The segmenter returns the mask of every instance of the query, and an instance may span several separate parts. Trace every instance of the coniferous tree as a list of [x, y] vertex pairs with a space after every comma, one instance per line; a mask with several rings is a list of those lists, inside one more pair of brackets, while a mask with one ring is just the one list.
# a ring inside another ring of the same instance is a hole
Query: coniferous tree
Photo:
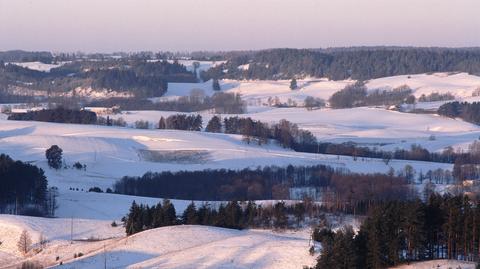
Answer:
[[202, 120], [202, 116], [198, 114], [199, 115], [196, 115], [193, 121], [192, 125], [193, 125], [191, 129], [193, 131], [201, 131], [203, 122]]
[[133, 201], [128, 214], [126, 220], [125, 226], [127, 235], [131, 235], [139, 232], [143, 230], [142, 215], [141, 208], [139, 207], [135, 201]]
[[63, 151], [59, 146], [55, 145], [54, 145], [50, 147], [50, 148], [46, 150], [45, 155], [47, 159], [48, 163], [48, 165], [52, 168], [57, 169], [61, 168], [62, 164], [62, 153]]
[[244, 226], [241, 222], [242, 218], [242, 210], [237, 201], [232, 201], [228, 203], [227, 204], [225, 210], [226, 227], [229, 228], [240, 229]]
[[154, 206], [151, 208], [152, 212], [152, 222], [150, 226], [151, 226], [154, 228], [165, 226], [165, 213], [161, 203], [159, 203], [155, 206]]
[[166, 122], [164, 117], [162, 116], [159, 121], [158, 125], [158, 129], [166, 129]]
[[290, 82], [290, 86], [289, 86], [291, 90], [293, 90], [297, 89], [298, 85], [297, 87], [297, 82], [296, 78], [292, 78]]
[[[421, 201], [417, 200], [404, 208], [404, 214], [402, 214], [404, 218], [403, 223], [406, 243], [407, 255], [407, 260], [417, 260], [418, 258], [423, 259], [423, 253], [425, 253], [426, 246], [425, 241], [425, 214], [425, 210]], [[420, 257], [417, 256], [420, 252]]]
[[322, 251], [317, 261], [317, 263], [315, 267], [317, 269], [332, 268], [336, 268], [336, 264], [334, 260], [334, 256], [335, 254], [333, 249], [334, 243], [334, 235], [335, 237], [334, 233], [331, 237], [324, 237], [322, 241], [321, 240], [322, 247]]
[[217, 91], [215, 92], [221, 91], [221, 87], [218, 79], [213, 79], [212, 83], [212, 87], [213, 91]]
[[188, 224], [192, 225], [199, 224], [198, 221], [198, 216], [196, 207], [194, 202], [192, 201], [187, 207], [184, 212], [182, 216], [182, 220], [184, 224]]
[[336, 233], [334, 237], [334, 240], [332, 248], [333, 256], [333, 260], [334, 268], [345, 269], [357, 268], [357, 255], [355, 247], [354, 239], [355, 233], [351, 227], [346, 227]]
[[167, 225], [172, 225], [176, 224], [177, 220], [175, 207], [173, 205], [170, 201], [169, 199], [165, 199], [164, 198], [162, 208], [163, 206], [163, 215], [164, 213], [163, 220], [163, 225], [169, 226]]
[[220, 133], [222, 130], [222, 125], [220, 117], [219, 117], [216, 115], [212, 117], [208, 123], [205, 130], [207, 132]]
[[283, 202], [279, 202], [274, 205], [274, 227], [284, 229], [288, 224], [288, 217], [286, 211], [285, 203], [282, 201]]

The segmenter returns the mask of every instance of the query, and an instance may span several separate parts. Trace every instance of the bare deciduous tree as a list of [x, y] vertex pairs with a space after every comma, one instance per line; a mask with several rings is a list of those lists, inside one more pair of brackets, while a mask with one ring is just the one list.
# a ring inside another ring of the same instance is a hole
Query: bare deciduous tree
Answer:
[[23, 230], [22, 234], [20, 236], [17, 246], [20, 252], [21, 252], [24, 254], [28, 253], [29, 250], [32, 243], [31, 238], [29, 234], [26, 230]]

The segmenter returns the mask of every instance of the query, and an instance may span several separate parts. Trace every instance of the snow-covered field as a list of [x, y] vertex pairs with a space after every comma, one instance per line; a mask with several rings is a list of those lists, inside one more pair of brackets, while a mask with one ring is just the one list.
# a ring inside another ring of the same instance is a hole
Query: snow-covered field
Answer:
[[[23, 230], [27, 231], [31, 239], [33, 249], [39, 249], [41, 238], [48, 240], [47, 248], [35, 256], [34, 259], [40, 261], [44, 264], [54, 264], [57, 255], [63, 258], [79, 252], [85, 252], [84, 248], [88, 246], [88, 249], [102, 247], [98, 242], [87, 243], [82, 241], [89, 240], [96, 240], [124, 237], [124, 228], [120, 226], [116, 227], [111, 227], [111, 221], [72, 219], [54, 218], [56, 219], [30, 217], [7, 215], [0, 215], [0, 240], [2, 243], [0, 246], [0, 268], [9, 268], [9, 266], [17, 264], [25, 258], [23, 254], [19, 252], [17, 245], [20, 236]], [[33, 256], [35, 250], [33, 250], [27, 257]], [[77, 242], [71, 244], [72, 239]]]
[[63, 65], [68, 62], [61, 62], [50, 64], [48, 64], [40, 62], [12, 62], [10, 63], [16, 65], [33, 70], [44, 72], [50, 72], [51, 69], [59, 67]]
[[411, 265], [404, 265], [396, 267], [391, 268], [394, 269], [475, 269], [476, 267], [475, 263], [451, 260], [434, 260], [432, 261], [418, 262], [410, 264]]
[[[330, 81], [326, 79], [308, 79], [298, 80], [299, 89], [291, 91], [289, 87], [289, 81], [243, 81], [225, 80], [221, 81], [222, 91], [240, 93], [248, 105], [247, 109], [249, 113], [240, 116], [245, 117], [250, 117], [270, 123], [285, 119], [298, 124], [301, 128], [311, 130], [320, 140], [338, 142], [353, 141], [364, 145], [381, 147], [386, 150], [392, 150], [396, 148], [409, 148], [411, 144], [416, 143], [421, 144], [428, 149], [435, 151], [441, 150], [448, 146], [465, 149], [466, 145], [479, 138], [478, 126], [461, 121], [444, 118], [434, 115], [400, 113], [379, 108], [360, 108], [337, 110], [319, 110], [307, 111], [302, 108], [275, 108], [267, 105], [269, 101], [277, 98], [283, 103], [288, 103], [289, 99], [301, 105], [306, 96], [312, 96], [324, 99], [328, 99], [332, 94], [354, 81], [350, 80], [338, 81]], [[480, 77], [463, 73], [433, 73], [427, 74], [408, 75], [374, 79], [367, 82], [367, 87], [371, 90], [377, 89], [390, 90], [403, 85], [411, 87], [415, 96], [427, 95], [431, 93], [451, 93], [459, 101], [474, 102], [480, 100], [479, 96], [472, 96], [474, 92], [480, 88]], [[202, 83], [170, 83], [165, 97], [157, 98], [158, 101], [186, 96], [194, 89], [203, 91], [206, 96], [214, 94], [210, 81]], [[167, 116], [175, 113], [168, 112], [137, 111], [119, 115], [131, 123], [140, 119], [149, 121], [154, 124], [158, 122], [159, 116]], [[408, 108], [435, 110], [447, 101], [420, 103]], [[212, 115], [207, 112], [202, 112], [204, 122], [208, 121]], [[435, 140], [429, 139], [433, 135]]]
[[[365, 158], [355, 161], [350, 157], [343, 157], [295, 152], [278, 146], [273, 143], [262, 146], [247, 144], [241, 140], [241, 136], [209, 133], [171, 130], [141, 130], [130, 128], [100, 126], [0, 120], [0, 141], [3, 153], [9, 154], [12, 158], [30, 162], [44, 169], [49, 179], [50, 184], [64, 190], [71, 187], [86, 188], [97, 186], [105, 189], [122, 176], [137, 176], [149, 171], [163, 171], [196, 170], [222, 168], [237, 169], [270, 165], [308, 165], [323, 164], [358, 172], [386, 172], [392, 167], [396, 170], [402, 169], [406, 164], [410, 164], [418, 171], [425, 171], [438, 168], [450, 169], [452, 165], [420, 162], [393, 161], [387, 166], [382, 160]], [[77, 162], [88, 165], [86, 171], [71, 168], [58, 170], [48, 168], [44, 153], [52, 145], [58, 145], [63, 149], [64, 159], [69, 166]], [[180, 162], [145, 159], [140, 151], [171, 155], [181, 151], [191, 152], [193, 156], [201, 156]]]
[[407, 85], [414, 90], [414, 96], [419, 97], [423, 94], [428, 95], [433, 92], [437, 92], [442, 94], [449, 93], [453, 94], [456, 98], [466, 98], [471, 97], [474, 90], [480, 88], [480, 77], [478, 76], [470, 75], [466, 73], [434, 73], [430, 74], [425, 74], [405, 75], [381, 78], [372, 80], [367, 83], [367, 87], [370, 89], [392, 89], [403, 85]]
[[[362, 107], [349, 109], [323, 109], [309, 111], [303, 108], [270, 108], [258, 109], [254, 112], [238, 115], [242, 117], [248, 117], [268, 123], [276, 123], [283, 119], [296, 123], [300, 128], [310, 130], [320, 141], [329, 142], [342, 142], [353, 141], [366, 146], [381, 148], [385, 150], [393, 150], [397, 148], [409, 148], [413, 144], [419, 144], [432, 151], [440, 151], [449, 146], [464, 148], [469, 144], [480, 137], [480, 127], [460, 120], [451, 119], [431, 114], [422, 114], [404, 113], [377, 108]], [[116, 115], [111, 118], [122, 118], [132, 126], [136, 120], [145, 120], [152, 124], [152, 129], [161, 117], [166, 117], [179, 112], [153, 111], [127, 111]], [[209, 112], [201, 112], [204, 123], [204, 127], [213, 115]], [[220, 115], [224, 117], [235, 115]], [[430, 137], [435, 136], [435, 141]]]
[[[34, 243], [38, 243], [41, 234], [49, 240], [45, 249], [31, 258], [50, 266], [64, 262], [63, 268], [103, 268], [106, 259], [108, 268], [295, 268], [314, 264], [314, 258], [308, 254], [308, 231], [281, 234], [269, 231], [240, 231], [209, 227], [189, 226], [168, 227], [147, 231], [125, 239], [123, 227], [111, 227], [110, 223], [124, 216], [133, 201], [151, 205], [158, 203], [161, 199], [102, 193], [87, 193], [90, 187], [110, 188], [122, 176], [138, 176], [148, 172], [213, 169], [220, 168], [241, 169], [269, 165], [310, 165], [323, 164], [358, 172], [386, 172], [393, 168], [398, 171], [410, 164], [418, 173], [439, 168], [452, 170], [451, 164], [393, 160], [387, 165], [381, 159], [359, 158], [355, 162], [352, 157], [301, 153], [282, 148], [273, 143], [261, 146], [243, 143], [241, 136], [200, 132], [191, 132], [172, 130], [141, 130], [132, 128], [17, 121], [8, 121], [0, 113], [0, 153], [5, 153], [16, 159], [32, 163], [44, 169], [50, 185], [58, 187], [58, 202], [57, 219], [49, 219], [0, 215], [0, 266], [15, 266], [24, 258], [17, 250], [16, 243], [22, 230], [28, 230]], [[301, 103], [307, 95], [326, 99], [352, 81], [329, 81], [325, 79], [305, 79], [298, 82], [300, 89], [291, 92], [288, 81], [238, 81], [226, 80], [221, 82], [223, 91], [241, 93], [248, 104], [248, 114], [239, 115], [271, 123], [286, 119], [315, 134], [320, 141], [339, 142], [352, 141], [368, 146], [391, 150], [398, 148], [409, 148], [412, 143], [420, 144], [430, 150], [439, 151], [448, 146], [463, 148], [480, 137], [480, 128], [475, 125], [430, 114], [408, 114], [377, 108], [358, 108], [338, 110], [325, 109], [309, 111], [303, 108], [275, 108], [262, 105], [277, 96], [284, 103], [289, 99]], [[371, 89], [377, 88], [388, 89], [406, 84], [413, 88], [416, 96], [432, 92], [451, 93], [459, 100], [478, 100], [471, 94], [480, 84], [480, 78], [462, 73], [453, 75], [441, 74], [402, 76], [372, 80], [366, 85]], [[86, 171], [71, 168], [56, 170], [48, 168], [44, 151], [54, 143], [62, 148], [66, 164], [70, 166], [77, 161], [87, 166]], [[171, 83], [164, 99], [188, 95], [192, 89], [202, 89], [206, 95], [212, 95], [211, 81], [193, 84]], [[127, 111], [111, 118], [123, 117], [131, 126], [136, 120], [147, 120], [154, 125], [159, 119], [179, 112], [149, 111]], [[180, 161], [162, 158], [151, 159], [147, 153], [158, 155], [175, 155], [180, 152], [192, 154]], [[183, 211], [190, 201], [173, 200], [177, 213]], [[437, 268], [434, 261], [417, 266], [399, 268]], [[439, 260], [440, 268], [457, 267], [460, 263], [451, 264]], [[204, 110], [203, 115], [204, 127], [213, 114]], [[100, 241], [76, 241], [69, 243], [73, 226], [73, 240], [104, 239]], [[211, 67], [211, 63], [201, 63], [200, 69]], [[73, 253], [85, 254], [74, 260]], [[420, 105], [436, 107], [441, 103]]]
[[[0, 268], [14, 268], [25, 258], [18, 250], [16, 244], [23, 230], [29, 231], [35, 249], [27, 255], [30, 261], [57, 268], [103, 268], [106, 262], [107, 268], [298, 268], [304, 265], [312, 266], [316, 260], [308, 253], [309, 241], [309, 230], [281, 233], [259, 230], [246, 230], [242, 231], [202, 226], [171, 226], [146, 231], [125, 238], [123, 227], [111, 227], [110, 222], [94, 220], [70, 219], [53, 219], [0, 215], [0, 232], [2, 243], [0, 247]], [[41, 235], [48, 241], [41, 251], [39, 243]], [[77, 253], [83, 253], [81, 258], [73, 258]]]
[[[139, 204], [143, 204], [151, 206], [156, 205], [164, 199], [155, 198], [132, 196], [116, 194], [88, 192], [83, 191], [61, 190], [57, 198], [58, 208], [56, 211], [56, 216], [62, 218], [71, 218], [71, 217], [83, 219], [103, 220], [112, 222], [115, 221], [119, 222], [127, 213], [133, 201]], [[181, 215], [191, 201], [179, 200], [171, 200], [176, 210], [178, 215]], [[214, 201], [208, 204], [215, 205]], [[199, 205], [203, 202], [197, 202]]]
[[[289, 87], [290, 81], [286, 80], [268, 81], [260, 81], [256, 80], [250, 81], [226, 80], [220, 81], [222, 91], [237, 93], [241, 94], [249, 105], [259, 105], [268, 103], [269, 98], [273, 100], [276, 98], [283, 103], [288, 103], [289, 99], [302, 106], [305, 97], [310, 96], [328, 100], [332, 94], [342, 89], [347, 85], [356, 82], [353, 80], [332, 81], [326, 78], [308, 78], [297, 80], [298, 89], [292, 91]], [[428, 95], [434, 92], [443, 94], [450, 93], [459, 101], [475, 101], [479, 98], [471, 98], [474, 91], [480, 88], [480, 77], [463, 73], [434, 73], [430, 74], [420, 74], [396, 76], [369, 80], [365, 83], [369, 90], [390, 90], [406, 84], [413, 90], [413, 94], [418, 98], [423, 94]], [[203, 83], [170, 83], [165, 97], [157, 98], [157, 100], [170, 99], [188, 95], [192, 89], [202, 89], [206, 95], [211, 95], [214, 93], [211, 80]], [[419, 103], [420, 109], [423, 103]]]
[[106, 255], [107, 267], [112, 268], [298, 268], [304, 265], [314, 265], [314, 258], [308, 254], [308, 233], [282, 235], [284, 234], [252, 230], [242, 231], [210, 227], [194, 226], [173, 226], [146, 231], [122, 240], [106, 248], [106, 252], [100, 251], [72, 263], [66, 263], [58, 268], [97, 268], [102, 266]]

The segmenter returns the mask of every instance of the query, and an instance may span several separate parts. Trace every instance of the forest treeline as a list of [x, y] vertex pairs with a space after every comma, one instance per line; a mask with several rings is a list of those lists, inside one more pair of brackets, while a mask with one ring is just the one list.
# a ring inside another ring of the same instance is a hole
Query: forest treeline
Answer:
[[47, 197], [47, 180], [42, 169], [30, 164], [11, 159], [8, 155], [0, 154], [0, 213], [26, 214], [41, 215], [46, 215], [50, 214], [49, 201], [51, 197]]
[[471, 103], [454, 101], [456, 102], [451, 102], [441, 105], [436, 112], [440, 115], [453, 118], [460, 118], [468, 122], [476, 124], [480, 124], [480, 102], [475, 102]]
[[78, 59], [74, 61], [66, 63], [47, 72], [36, 71], [13, 64], [11, 64], [0, 61], [0, 90], [5, 93], [10, 93], [9, 98], [13, 100], [17, 92], [24, 91], [23, 95], [28, 95], [28, 91], [36, 90], [45, 92], [44, 96], [59, 96], [77, 88], [90, 88], [102, 90], [105, 89], [120, 92], [129, 92], [134, 94], [136, 98], [158, 97], [163, 95], [167, 90], [168, 82], [197, 82], [197, 78], [195, 74], [187, 70], [185, 66], [178, 63], [177, 61], [171, 62], [161, 60], [157, 61], [151, 61], [131, 57], [123, 59], [83, 60]]
[[158, 102], [153, 102], [147, 99], [129, 98], [111, 98], [89, 102], [87, 106], [94, 107], [109, 107], [118, 106], [123, 110], [149, 110], [170, 111], [193, 112], [212, 109], [215, 113], [226, 114], [241, 114], [245, 112], [246, 108], [240, 94], [219, 92], [216, 93], [211, 96], [207, 96], [203, 93], [199, 91], [195, 91], [186, 96], [182, 96], [175, 100], [162, 101]]
[[66, 109], [62, 107], [58, 107], [54, 109], [46, 109], [35, 111], [30, 111], [23, 113], [13, 113], [8, 116], [8, 120], [38, 121], [47, 122], [63, 123], [84, 124], [95, 124], [97, 121], [97, 117], [96, 113], [90, 111], [84, 110]]
[[466, 196], [457, 196], [432, 194], [425, 203], [420, 200], [406, 201], [391, 201], [376, 205], [370, 212], [357, 233], [347, 227], [336, 232], [326, 229], [316, 229], [313, 235], [314, 240], [322, 243], [322, 250], [316, 268], [359, 268], [378, 269], [397, 265], [408, 262], [438, 259], [454, 259], [479, 262], [480, 238], [480, 203], [472, 201]]
[[285, 167], [268, 166], [261, 168], [253, 169], [231, 170], [222, 169], [216, 170], [186, 171], [153, 173], [149, 172], [140, 177], [125, 176], [114, 184], [114, 192], [129, 195], [188, 200], [214, 200], [218, 201], [235, 200], [241, 201], [279, 199], [290, 199], [290, 189], [306, 187], [317, 189], [322, 193], [322, 201], [326, 207], [349, 213], [365, 212], [373, 205], [379, 202], [395, 199], [404, 200], [416, 197], [416, 193], [412, 191], [409, 181], [402, 175], [376, 174], [366, 174], [350, 173], [346, 170], [336, 170], [330, 167], [321, 165], [308, 167], [300, 166], [291, 166]]
[[[371, 48], [366, 47], [353, 49], [314, 50], [304, 49], [272, 49], [238, 55], [228, 58], [226, 63], [217, 66], [202, 73], [203, 79], [216, 78], [243, 79], [290, 79], [294, 77], [308, 76], [313, 77], [327, 77], [334, 80], [340, 80], [350, 78], [358, 80], [365, 80], [390, 76], [434, 72], [466, 72], [474, 74], [480, 74], [480, 49], [418, 48], [393, 48], [385, 47]], [[237, 67], [248, 64], [248, 68], [241, 69]]]
[[[214, 116], [207, 124], [205, 131], [223, 133], [244, 135], [243, 139], [248, 143], [256, 143], [260, 145], [267, 143], [270, 139], [275, 141], [280, 145], [286, 148], [290, 148], [296, 151], [301, 152], [336, 155], [352, 156], [356, 161], [359, 157], [364, 158], [378, 158], [383, 160], [387, 165], [392, 159], [403, 160], [409, 160], [448, 163], [467, 164], [476, 164], [480, 163], [480, 146], [474, 147], [468, 152], [456, 152], [451, 148], [447, 148], [442, 152], [431, 152], [424, 148], [420, 145], [414, 144], [408, 149], [397, 149], [393, 151], [385, 151], [374, 148], [359, 146], [353, 142], [335, 143], [317, 141], [316, 137], [309, 131], [301, 129], [297, 125], [286, 120], [280, 120], [279, 123], [270, 125], [260, 121], [251, 119], [250, 117], [242, 118], [237, 116], [233, 117], [226, 117], [222, 120], [219, 116]], [[429, 139], [436, 139], [432, 137]]]
[[181, 214], [177, 214], [175, 208], [168, 199], [153, 206], [144, 205], [133, 202], [128, 214], [122, 219], [128, 235], [154, 228], [173, 225], [205, 225], [235, 229], [254, 228], [271, 228], [276, 229], [297, 228], [308, 223], [318, 226], [312, 232], [312, 239], [322, 244], [322, 249], [315, 268], [342, 268], [346, 269], [359, 268], [380, 269], [409, 262], [438, 259], [454, 259], [470, 261], [479, 261], [480, 240], [480, 203], [471, 200], [466, 196], [459, 196], [432, 194], [424, 202], [418, 199], [403, 200], [399, 199], [381, 201], [371, 207], [357, 232], [348, 226], [333, 232], [324, 220], [325, 213], [332, 212], [320, 204], [314, 203], [308, 199], [289, 204], [281, 201], [270, 204], [257, 204], [251, 201], [247, 202], [230, 201], [213, 205], [208, 203], [196, 204], [191, 202]]
[[330, 97], [329, 101], [331, 108], [348, 108], [366, 106], [375, 106], [398, 105], [408, 101], [411, 98], [415, 99], [410, 88], [406, 85], [391, 90], [376, 90], [368, 92], [365, 84], [361, 81], [348, 85], [343, 89], [335, 93]]
[[161, 117], [158, 124], [158, 129], [175, 129], [180, 130], [197, 131], [201, 131], [203, 122], [201, 115], [197, 114], [198, 115], [174, 114], [176, 115], [171, 115], [166, 118]]

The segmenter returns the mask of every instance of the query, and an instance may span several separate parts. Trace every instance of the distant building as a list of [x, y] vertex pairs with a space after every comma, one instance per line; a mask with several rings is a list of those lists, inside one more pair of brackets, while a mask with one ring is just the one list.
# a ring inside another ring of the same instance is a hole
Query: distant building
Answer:
[[94, 112], [98, 115], [105, 115], [118, 113], [120, 111], [120, 107], [118, 106], [115, 106], [111, 107], [84, 107], [83, 110]]
[[318, 189], [314, 187], [293, 187], [289, 189], [290, 200], [291, 199], [296, 200], [300, 200], [306, 198], [310, 198], [315, 201], [318, 201], [320, 198], [320, 193]]

